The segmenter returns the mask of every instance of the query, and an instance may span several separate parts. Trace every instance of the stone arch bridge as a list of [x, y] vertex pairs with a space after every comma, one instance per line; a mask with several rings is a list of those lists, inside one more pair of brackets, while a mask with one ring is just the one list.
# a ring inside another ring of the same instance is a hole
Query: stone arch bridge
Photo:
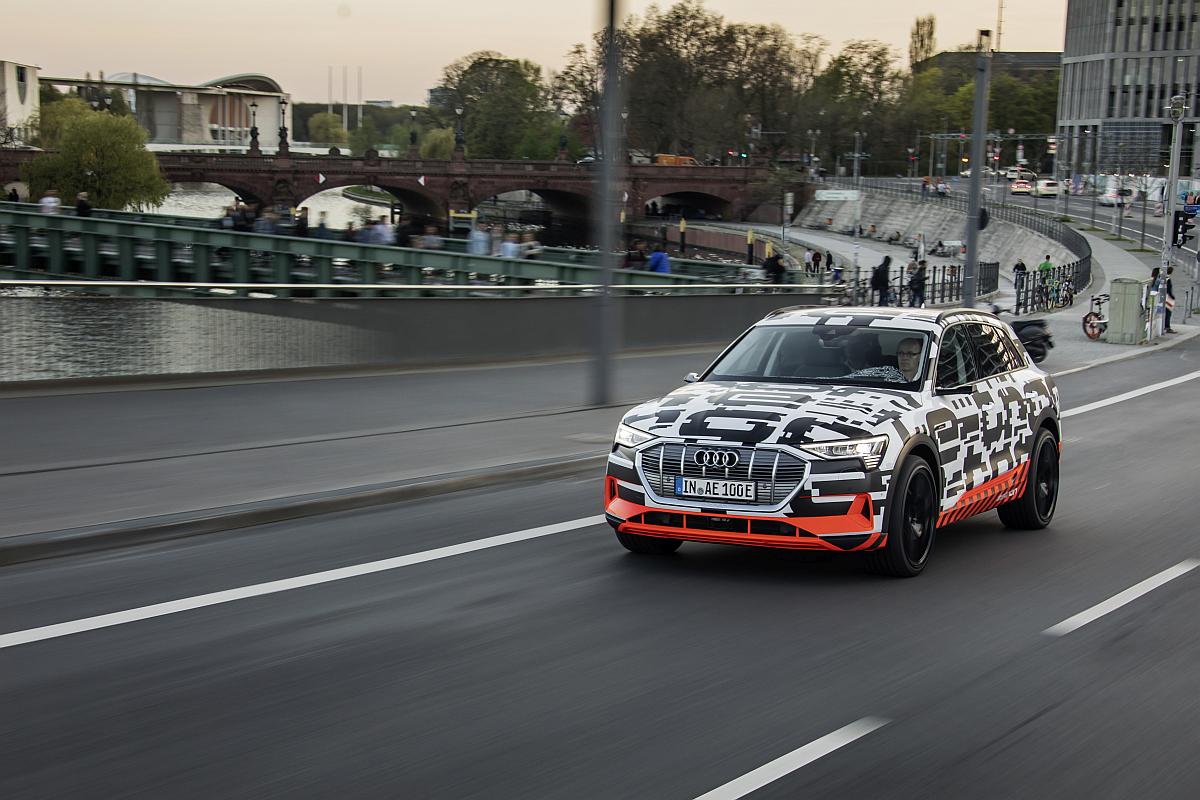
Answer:
[[[579, 218], [587, 215], [600, 165], [581, 165], [563, 161], [463, 159], [424, 160], [337, 156], [156, 153], [163, 175], [172, 182], [211, 182], [225, 187], [250, 202], [296, 205], [317, 192], [344, 186], [372, 185], [392, 193], [413, 213], [443, 220], [449, 211], [467, 211], [497, 194], [520, 190], [535, 192], [557, 214]], [[770, 172], [764, 167], [692, 167], [657, 165], [627, 165], [622, 193], [629, 216], [642, 216], [644, 206], [656, 198], [706, 211], [728, 220], [778, 221], [778, 202], [768, 202], [761, 184]], [[18, 180], [20, 163], [39, 155], [37, 151], [0, 150], [0, 184]]]

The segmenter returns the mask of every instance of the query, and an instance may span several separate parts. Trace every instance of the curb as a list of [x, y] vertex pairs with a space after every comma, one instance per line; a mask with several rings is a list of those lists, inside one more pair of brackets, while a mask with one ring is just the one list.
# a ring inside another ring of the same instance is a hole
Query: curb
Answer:
[[0, 566], [220, 532], [270, 523], [429, 497], [471, 489], [491, 487], [537, 479], [583, 475], [602, 468], [607, 459], [607, 452], [599, 455], [574, 454], [563, 458], [521, 462], [502, 466], [443, 474], [387, 483], [366, 485], [196, 511], [142, 518], [62, 530], [32, 533], [0, 539]]
[[1191, 340], [1200, 335], [1200, 329], [1175, 335], [1170, 341], [1137, 345], [1122, 345], [1133, 348], [1127, 352], [1115, 354], [1083, 365], [1056, 372], [1049, 373], [1053, 377], [1059, 377], [1076, 373], [1093, 368], [1141, 356], [1165, 351]]

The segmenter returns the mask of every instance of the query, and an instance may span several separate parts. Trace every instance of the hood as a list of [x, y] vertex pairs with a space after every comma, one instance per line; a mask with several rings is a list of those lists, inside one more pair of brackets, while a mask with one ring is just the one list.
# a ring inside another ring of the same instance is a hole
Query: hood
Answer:
[[644, 403], [630, 410], [622, 421], [661, 437], [708, 437], [746, 445], [763, 443], [795, 445], [859, 437], [878, 433], [905, 414], [920, 407], [917, 393], [907, 391], [858, 387], [747, 382], [701, 382], [682, 387], [659, 399]]

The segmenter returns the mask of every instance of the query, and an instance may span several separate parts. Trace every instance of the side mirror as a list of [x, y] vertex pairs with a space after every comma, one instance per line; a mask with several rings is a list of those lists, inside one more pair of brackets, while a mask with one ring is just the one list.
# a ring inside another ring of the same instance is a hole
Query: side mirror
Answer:
[[700, 377], [698, 373], [694, 372], [690, 372], [684, 376], [684, 381], [687, 383], [691, 383], [699, 381]]

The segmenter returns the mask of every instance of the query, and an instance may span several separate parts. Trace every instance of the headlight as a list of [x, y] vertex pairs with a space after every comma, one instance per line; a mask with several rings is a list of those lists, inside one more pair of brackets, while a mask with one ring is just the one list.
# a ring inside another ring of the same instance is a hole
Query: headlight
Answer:
[[884, 435], [865, 438], [804, 445], [802, 449], [819, 457], [827, 459], [856, 458], [861, 459], [867, 469], [874, 469], [878, 468], [887, 445], [888, 437]]
[[621, 423], [618, 427], [615, 438], [616, 445], [629, 448], [636, 447], [657, 437], [628, 425]]

